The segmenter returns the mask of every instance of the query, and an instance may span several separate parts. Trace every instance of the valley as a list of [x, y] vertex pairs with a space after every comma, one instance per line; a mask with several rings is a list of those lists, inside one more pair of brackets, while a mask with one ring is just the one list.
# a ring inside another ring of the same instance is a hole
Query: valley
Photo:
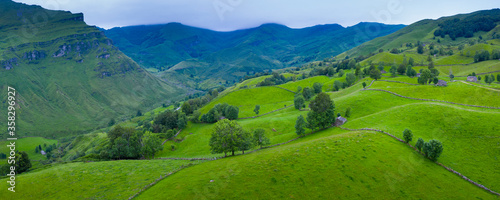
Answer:
[[[321, 25], [296, 30], [279, 24], [265, 24], [255, 28], [226, 32], [218, 32], [175, 23], [125, 27], [103, 30], [84, 24], [82, 15], [0, 0], [2, 12], [0, 38], [16, 37], [5, 33], [15, 33], [18, 7], [27, 15], [41, 11], [55, 14], [38, 36], [25, 43], [0, 44], [0, 89], [12, 84], [21, 92], [18, 108], [20, 112], [18, 150], [27, 154], [31, 165], [28, 170], [16, 176], [16, 193], [0, 192], [0, 199], [333, 199], [498, 199], [500, 195], [500, 37], [500, 9], [493, 9], [417, 22], [407, 26], [364, 23], [345, 28], [339, 25]], [[356, 31], [373, 25], [380, 26], [382, 30], [356, 43], [342, 44], [360, 33]], [[8, 155], [8, 140], [0, 140], [0, 153]], [[476, 22], [488, 18], [491, 23], [470, 29]], [[0, 182], [7, 187], [9, 177], [0, 175]], [[447, 23], [463, 29], [463, 34], [449, 27]], [[2, 162], [0, 169], [2, 173], [9, 168]], [[0, 109], [7, 110], [5, 101]], [[0, 120], [2, 127], [7, 123]]]

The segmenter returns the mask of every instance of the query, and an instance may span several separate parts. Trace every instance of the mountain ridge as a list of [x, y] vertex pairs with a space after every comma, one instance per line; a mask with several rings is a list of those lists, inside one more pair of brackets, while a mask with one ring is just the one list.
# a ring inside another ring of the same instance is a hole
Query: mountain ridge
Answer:
[[[403, 27], [405, 25], [388, 25], [376, 23], [362, 23], [349, 27], [343, 27], [337, 24], [320, 25], [298, 29], [294, 29], [280, 24], [271, 23], [263, 24], [257, 27], [227, 32], [219, 32], [185, 25], [178, 23], [170, 23], [158, 25], [148, 25], [114, 28], [105, 31], [106, 35], [113, 40], [117, 47], [145, 68], [155, 68], [162, 72], [157, 75], [164, 79], [175, 80], [179, 83], [186, 83], [190, 86], [199, 89], [209, 89], [225, 83], [237, 81], [246, 74], [300, 65], [311, 61], [322, 60], [336, 55], [373, 38], [391, 33]], [[202, 68], [198, 71], [168, 71], [175, 65], [193, 59], [202, 63], [207, 63], [208, 67], [203, 65], [195, 64], [188, 68]]]

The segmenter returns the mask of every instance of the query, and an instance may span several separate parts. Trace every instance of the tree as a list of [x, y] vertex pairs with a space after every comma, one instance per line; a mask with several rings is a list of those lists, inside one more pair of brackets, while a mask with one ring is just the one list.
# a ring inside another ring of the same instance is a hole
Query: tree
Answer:
[[433, 161], [436, 161], [439, 157], [441, 154], [443, 150], [443, 147], [441, 142], [433, 139], [428, 142], [425, 143], [423, 149], [424, 149], [424, 153], [427, 157]]
[[409, 65], [407, 68], [406, 75], [409, 77], [415, 77], [417, 73], [416, 72], [412, 67], [412, 66]]
[[351, 111], [351, 107], [349, 107], [346, 109], [345, 116], [346, 117], [350, 117]]
[[142, 148], [142, 152], [145, 157], [149, 157], [154, 159], [154, 155], [159, 151], [163, 150], [163, 146], [161, 140], [155, 135], [151, 133], [147, 133], [143, 136], [142, 140], [143, 144]]
[[320, 83], [316, 82], [313, 84], [314, 93], [317, 93], [315, 94], [322, 92], [322, 86], [324, 86]]
[[422, 151], [422, 147], [423, 147], [425, 142], [424, 141], [422, 138], [419, 138], [416, 143], [415, 145], [416, 149], [417, 147], [419, 151]]
[[263, 145], [264, 146], [270, 144], [270, 143], [269, 139], [265, 136], [265, 131], [263, 129], [257, 128], [259, 129], [255, 129], [253, 133], [253, 138], [255, 145], [260, 146], [261, 149]]
[[185, 113], [180, 113], [178, 117], [177, 126], [180, 129], [186, 128], [184, 127], [187, 125], [187, 121], [188, 121]]
[[342, 88], [342, 84], [339, 80], [335, 80], [333, 85], [333, 89], [334, 91], [338, 91]]
[[308, 105], [311, 109], [307, 116], [307, 127], [313, 130], [315, 129], [319, 129], [327, 127], [334, 123], [336, 118], [334, 113], [335, 109], [334, 103], [331, 99], [329, 95], [325, 93], [321, 93]]
[[381, 78], [381, 74], [380, 70], [376, 69], [372, 70], [370, 72], [370, 78], [372, 78], [376, 80], [380, 79]]
[[417, 51], [419, 54], [423, 54], [424, 53], [424, 49], [422, 44], [419, 44], [417, 50]]
[[500, 82], [500, 74], [497, 74], [497, 81]]
[[297, 95], [294, 99], [294, 104], [295, 108], [300, 110], [301, 108], [305, 107], [305, 100], [303, 96], [304, 95]]
[[397, 72], [401, 75], [405, 74], [406, 70], [406, 67], [402, 64], [401, 63], [397, 69]]
[[305, 132], [304, 126], [305, 127], [306, 127], [306, 123], [304, 117], [301, 115], [299, 115], [296, 121], [296, 123], [295, 127], [297, 135], [302, 136]]
[[435, 84], [439, 83], [437, 82], [439, 81], [437, 77], [434, 77], [433, 82]]
[[227, 106], [225, 110], [225, 115], [226, 115], [225, 117], [230, 120], [236, 120], [238, 118], [239, 112], [239, 108], [235, 106], [230, 106], [232, 105], [228, 106]]
[[302, 93], [306, 101], [307, 101], [314, 95], [312, 89], [308, 87], [306, 87], [304, 88]]
[[397, 68], [394, 64], [390, 69], [390, 72], [393, 77], [396, 77], [397, 73]]
[[244, 130], [241, 132], [242, 133], [237, 135], [238, 139], [238, 150], [242, 151], [242, 153], [243, 155], [245, 150], [251, 150], [249, 149], [253, 148], [254, 144], [253, 138], [251, 134], [247, 131]]
[[420, 77], [419, 78], [419, 83], [422, 84], [426, 84], [431, 77], [432, 79], [432, 75], [430, 70], [428, 69], [424, 69], [422, 72]]
[[411, 57], [410, 56], [408, 65], [413, 66], [414, 66], [414, 62], [415, 62], [413, 58]]
[[412, 139], [413, 135], [411, 130], [407, 129], [406, 128], [403, 132], [403, 136], [406, 143], [410, 143], [408, 142], [412, 141]]
[[450, 81], [452, 81], [454, 77], [454, 75], [450, 73], [449, 77], [450, 79]]
[[260, 107], [260, 105], [255, 105], [255, 106], [254, 110], [253, 110], [256, 115], [260, 114], [259, 113]]
[[478, 78], [478, 81], [482, 81], [480, 80], [482, 79], [481, 76], [476, 77]]
[[28, 171], [32, 166], [28, 155], [25, 151], [20, 151], [16, 157], [15, 162], [16, 172], [20, 174], [21, 173]]
[[330, 67], [327, 68], [327, 75], [331, 77], [332, 76], [335, 74], [335, 69], [334, 68], [330, 66]]
[[344, 71], [341, 69], [339, 72], [338, 77], [342, 77], [344, 75]]
[[139, 109], [136, 114], [137, 118], [138, 117], [143, 115], [141, 111]]
[[243, 134], [244, 130], [236, 121], [232, 121], [227, 119], [224, 119], [217, 122], [214, 126], [210, 140], [209, 144], [211, 148], [211, 152], [214, 154], [219, 153], [224, 153], [226, 157], [228, 152], [230, 152], [234, 155], [234, 152], [237, 151], [240, 146], [241, 141], [240, 141], [242, 137], [239, 137], [239, 135]]
[[112, 119], [108, 122], [108, 126], [112, 126], [116, 123], [114, 119]]
[[187, 102], [184, 102], [181, 108], [182, 112], [187, 113], [185, 114], [189, 115], [193, 113], [193, 111], [190, 104], [186, 101]]
[[356, 80], [356, 76], [352, 73], [347, 73], [346, 76], [346, 81], [349, 86], [351, 86]]
[[364, 89], [367, 85], [364, 81], [362, 84], [362, 85]]
[[192, 115], [190, 120], [193, 122], [199, 122], [200, 116], [201, 116], [201, 112], [197, 110], [195, 111], [194, 111]]

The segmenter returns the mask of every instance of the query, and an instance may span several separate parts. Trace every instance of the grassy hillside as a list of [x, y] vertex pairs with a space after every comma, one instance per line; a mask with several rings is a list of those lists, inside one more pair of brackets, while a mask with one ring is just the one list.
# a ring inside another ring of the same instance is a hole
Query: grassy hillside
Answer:
[[[264, 150], [247, 155], [204, 163], [184, 170], [160, 182], [140, 195], [137, 199], [154, 199], [163, 198], [167, 193], [169, 198], [190, 199], [217, 199], [224, 198], [231, 199], [235, 198], [246, 199], [286, 199], [295, 198], [300, 199], [315, 198], [319, 199], [408, 198], [471, 198], [494, 199], [493, 196], [465, 181], [412, 151], [406, 146], [384, 135], [367, 132], [348, 132], [331, 129], [320, 133], [315, 137], [302, 139], [289, 145]], [[398, 152], [396, 156], [385, 156]]]
[[248, 117], [257, 115], [253, 111], [256, 104], [261, 106], [259, 114], [263, 114], [275, 110], [289, 106], [293, 104], [294, 93], [283, 89], [270, 86], [272, 87], [261, 87], [249, 89], [244, 89], [238, 90], [218, 98], [216, 100], [211, 102], [199, 110], [202, 114], [206, 113], [217, 104], [221, 103], [227, 103], [230, 105], [239, 106], [239, 117], [241, 118]]
[[0, 141], [0, 153], [4, 153], [4, 154], [8, 155], [10, 151], [9, 147], [6, 146], [10, 144], [10, 142], [15, 142], [16, 146], [16, 150], [20, 151], [24, 151], [28, 153], [29, 158], [32, 160], [46, 160], [47, 158], [39, 153], [35, 153], [35, 148], [40, 145], [44, 150], [44, 144], [47, 145], [58, 144], [57, 140], [53, 140], [39, 137], [29, 137], [25, 138], [19, 139], [15, 141]]
[[[497, 33], [500, 28], [499, 26], [488, 31], [488, 32], [476, 30], [470, 35], [466, 37], [457, 37], [453, 39], [448, 33], [443, 37], [434, 35], [436, 30], [442, 30], [444, 25], [449, 24], [451, 21], [458, 20], [456, 29], [459, 30], [464, 27], [471, 27], [487, 18], [496, 19], [494, 24], [499, 25], [500, 9], [479, 11], [467, 14], [463, 14], [447, 17], [443, 17], [436, 20], [425, 19], [405, 27], [400, 30], [386, 36], [383, 36], [364, 43], [338, 56], [340, 58], [344, 58], [345, 56], [356, 57], [361, 55], [365, 56], [371, 53], [377, 53], [381, 50], [387, 52], [395, 49], [406, 52], [417, 52], [418, 41], [424, 45], [425, 50], [428, 50], [430, 44], [444, 47], [447, 51], [451, 48], [456, 52], [462, 51], [457, 48], [461, 45], [468, 46], [466, 45], [474, 46], [474, 43], [484, 43], [480, 45], [490, 44], [499, 45], [493, 41], [498, 37]], [[475, 50], [485, 49], [477, 46], [470, 48], [466, 48], [463, 52], [464, 56], [469, 50], [474, 56]], [[440, 64], [461, 64], [467, 61], [472, 61], [469, 59], [460, 58], [457, 62], [443, 62]], [[406, 45], [412, 43], [411, 47]], [[425, 55], [429, 55], [427, 51]], [[491, 49], [486, 49], [490, 51]]]
[[[87, 26], [83, 20], [83, 14], [72, 14], [68, 12], [46, 10], [38, 6], [30, 6], [10, 1], [1, 1], [0, 37], [4, 38], [0, 45], [0, 89], [6, 91], [8, 86], [14, 87], [17, 91], [17, 111], [18, 137], [25, 136], [41, 136], [54, 138], [62, 136], [76, 134], [106, 126], [111, 119], [119, 121], [129, 117], [141, 109], [150, 109], [177, 98], [184, 90], [167, 84], [141, 68], [135, 62], [119, 51], [103, 33], [95, 27]], [[37, 14], [47, 16], [46, 20], [31, 21], [38, 31], [26, 33], [22, 19], [32, 19]], [[8, 109], [5, 94], [0, 109]], [[2, 118], [0, 122], [0, 126], [5, 131], [6, 119]]]
[[[163, 176], [179, 168], [183, 165], [194, 164], [199, 163], [188, 161], [136, 160], [125, 160], [121, 161], [95, 162], [85, 163], [81, 162], [77, 163], [60, 164], [47, 169], [17, 176], [16, 193], [8, 192], [4, 192], [0, 193], [0, 199], [102, 199], [127, 199], [136, 193], [146, 185]], [[1, 179], [3, 186], [7, 187], [6, 179]]]

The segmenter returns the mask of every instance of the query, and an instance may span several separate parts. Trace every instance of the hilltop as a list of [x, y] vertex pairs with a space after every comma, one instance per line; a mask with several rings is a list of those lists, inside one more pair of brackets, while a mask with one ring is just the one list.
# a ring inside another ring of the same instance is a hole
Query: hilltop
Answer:
[[246, 75], [269, 70], [301, 65], [308, 62], [322, 60], [339, 54], [371, 39], [389, 34], [402, 28], [404, 25], [388, 25], [376, 23], [361, 23], [351, 27], [343, 27], [337, 24], [320, 25], [301, 29], [294, 29], [278, 24], [265, 24], [255, 28], [226, 32], [220, 32], [188, 26], [178, 23], [171, 23], [160, 25], [134, 26], [109, 29], [104, 32], [124, 53], [129, 56], [143, 67], [155, 72], [163, 79], [205, 90], [221, 85], [229, 85]]
[[[14, 87], [18, 91], [17, 100], [17, 111], [18, 137], [29, 136], [58, 137], [83, 133], [98, 128], [107, 126], [111, 120], [120, 121], [133, 115], [139, 110], [148, 110], [173, 100], [187, 91], [168, 84], [153, 76], [128, 57], [118, 50], [106, 36], [98, 28], [89, 26], [85, 23], [83, 14], [73, 14], [69, 12], [47, 10], [37, 6], [31, 6], [6, 0], [1, 0], [0, 5], [0, 72], [0, 89], [5, 92], [8, 86]], [[0, 110], [7, 110], [6, 95], [0, 105]], [[6, 131], [6, 118], [0, 118], [0, 125]]]

